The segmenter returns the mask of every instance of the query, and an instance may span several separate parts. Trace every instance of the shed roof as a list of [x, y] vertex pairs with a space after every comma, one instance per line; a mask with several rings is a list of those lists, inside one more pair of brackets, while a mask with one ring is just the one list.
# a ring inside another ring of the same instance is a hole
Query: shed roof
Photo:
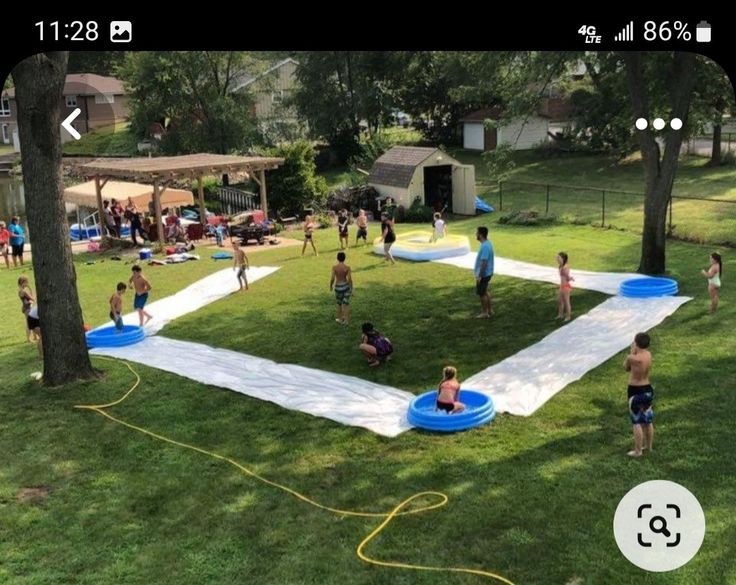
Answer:
[[418, 147], [396, 146], [385, 153], [374, 162], [369, 175], [369, 183], [405, 188], [409, 186], [416, 167], [420, 165], [439, 149], [432, 147]]
[[487, 119], [498, 120], [501, 116], [501, 109], [496, 107], [494, 108], [485, 108], [474, 111], [468, 114], [459, 120], [461, 122], [483, 122]]
[[[503, 115], [503, 111], [497, 107], [492, 108], [485, 108], [477, 110], [468, 114], [459, 120], [460, 123], [483, 123], [486, 119], [497, 120], [501, 119]], [[526, 118], [535, 117], [548, 118], [551, 116], [541, 109], [534, 114], [526, 117]]]
[[157, 177], [215, 175], [229, 172], [269, 170], [277, 168], [284, 163], [284, 158], [270, 157], [237, 156], [203, 153], [178, 156], [160, 157], [140, 157], [120, 159], [99, 159], [78, 166], [81, 172], [92, 175], [103, 175], [123, 177], [143, 177], [150, 179]]

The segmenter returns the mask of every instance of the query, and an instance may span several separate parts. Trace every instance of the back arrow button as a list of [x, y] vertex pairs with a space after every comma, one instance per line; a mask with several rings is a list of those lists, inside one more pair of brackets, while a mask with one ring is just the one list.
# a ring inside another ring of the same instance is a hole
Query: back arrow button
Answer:
[[75, 108], [71, 114], [60, 124], [75, 140], [79, 140], [81, 137], [80, 133], [72, 126], [72, 122], [76, 119], [81, 112], [81, 108]]

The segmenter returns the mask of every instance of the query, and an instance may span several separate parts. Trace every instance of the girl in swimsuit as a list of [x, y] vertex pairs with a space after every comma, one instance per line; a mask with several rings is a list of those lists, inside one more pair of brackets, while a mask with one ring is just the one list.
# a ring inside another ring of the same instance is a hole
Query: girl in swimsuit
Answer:
[[465, 405], [458, 401], [460, 388], [460, 384], [457, 379], [457, 368], [450, 366], [446, 366], [443, 370], [443, 379], [438, 386], [438, 394], [436, 404], [436, 410], [443, 410], [449, 414], [459, 413], [465, 409]]
[[557, 256], [557, 262], [559, 267], [560, 283], [560, 287], [558, 293], [557, 303], [558, 311], [557, 320], [564, 319], [564, 322], [569, 322], [571, 319], [571, 301], [570, 297], [572, 288], [571, 282], [575, 280], [570, 274], [570, 269], [568, 263], [568, 254], [565, 252], [560, 252]]
[[28, 325], [28, 315], [35, 301], [32, 291], [30, 287], [28, 278], [22, 275], [18, 280], [18, 295], [22, 305], [21, 309], [26, 318], [26, 335], [29, 342], [33, 342], [36, 341], [36, 335], [33, 329]]
[[711, 314], [715, 312], [718, 306], [719, 300], [719, 290], [721, 286], [722, 264], [722, 258], [720, 254], [715, 252], [710, 255], [710, 265], [708, 270], [702, 270], [701, 273], [707, 280], [708, 284], [708, 290], [711, 302], [710, 307], [710, 312]]
[[314, 242], [313, 237], [313, 233], [315, 226], [313, 219], [311, 215], [307, 215], [304, 222], [304, 242], [301, 255], [303, 257], [308, 243], [310, 243], [313, 249], [315, 257], [318, 255]]

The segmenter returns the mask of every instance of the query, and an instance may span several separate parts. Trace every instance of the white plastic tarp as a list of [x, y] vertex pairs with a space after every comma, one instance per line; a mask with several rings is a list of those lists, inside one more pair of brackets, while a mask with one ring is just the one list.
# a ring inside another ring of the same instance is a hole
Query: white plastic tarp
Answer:
[[[237, 279], [230, 262], [228, 262], [229, 268], [213, 273], [172, 295], [146, 305], [146, 311], [154, 317], [144, 327], [147, 336], [155, 335], [167, 324], [177, 318], [197, 310], [228, 295], [238, 291], [239, 287]], [[246, 272], [249, 284], [257, 281], [277, 271], [280, 267], [250, 267]], [[152, 281], [153, 288], [150, 294], [155, 298], [156, 290], [156, 277], [165, 276], [166, 267], [155, 267], [144, 273]], [[136, 311], [124, 315], [123, 320], [125, 324], [138, 325], [140, 320]], [[113, 326], [112, 320], [101, 327]], [[128, 301], [132, 303], [133, 294], [131, 294]], [[150, 277], [155, 271], [155, 278]]]
[[182, 376], [202, 383], [225, 388], [259, 399], [272, 402], [285, 408], [323, 417], [343, 424], [363, 427], [387, 437], [395, 436], [411, 427], [406, 418], [407, 408], [414, 394], [353, 377], [291, 364], [280, 364], [266, 359], [200, 344], [156, 336], [126, 347], [93, 349], [91, 353], [132, 361]]
[[[630, 298], [613, 297], [550, 334], [539, 342], [496, 364], [466, 379], [461, 385], [487, 393], [493, 400], [496, 411], [525, 416], [531, 415], [555, 394], [616, 354], [630, 346], [636, 333], [651, 329], [677, 310], [683, 304], [691, 299], [687, 297]], [[620, 378], [611, 382], [624, 384], [625, 378], [623, 371]]]
[[[560, 280], [558, 269], [555, 265], [545, 266], [496, 256], [494, 260], [494, 274], [508, 276], [525, 279], [559, 284]], [[648, 278], [640, 274], [630, 273], [611, 273], [586, 271], [572, 268], [570, 273], [575, 279], [572, 284], [574, 288], [588, 289], [612, 295], [618, 294], [619, 286], [623, 281], [634, 278]], [[473, 252], [463, 256], [443, 259], [434, 261], [469, 269], [474, 269], [477, 252]]]

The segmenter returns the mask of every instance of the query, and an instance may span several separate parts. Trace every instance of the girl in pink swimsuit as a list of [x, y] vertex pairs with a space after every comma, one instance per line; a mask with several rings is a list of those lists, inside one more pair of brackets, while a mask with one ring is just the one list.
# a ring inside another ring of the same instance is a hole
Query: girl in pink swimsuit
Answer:
[[568, 263], [568, 255], [565, 251], [557, 254], [557, 262], [559, 267], [560, 283], [560, 287], [558, 293], [557, 303], [558, 311], [557, 320], [564, 319], [564, 323], [571, 320], [571, 298], [570, 298], [572, 287], [571, 282], [575, 280], [570, 274], [570, 269]]
[[450, 366], [446, 366], [443, 370], [443, 378], [438, 387], [438, 394], [436, 404], [436, 410], [443, 410], [448, 413], [451, 414], [462, 412], [466, 406], [459, 401], [460, 382], [457, 379], [457, 368]]

